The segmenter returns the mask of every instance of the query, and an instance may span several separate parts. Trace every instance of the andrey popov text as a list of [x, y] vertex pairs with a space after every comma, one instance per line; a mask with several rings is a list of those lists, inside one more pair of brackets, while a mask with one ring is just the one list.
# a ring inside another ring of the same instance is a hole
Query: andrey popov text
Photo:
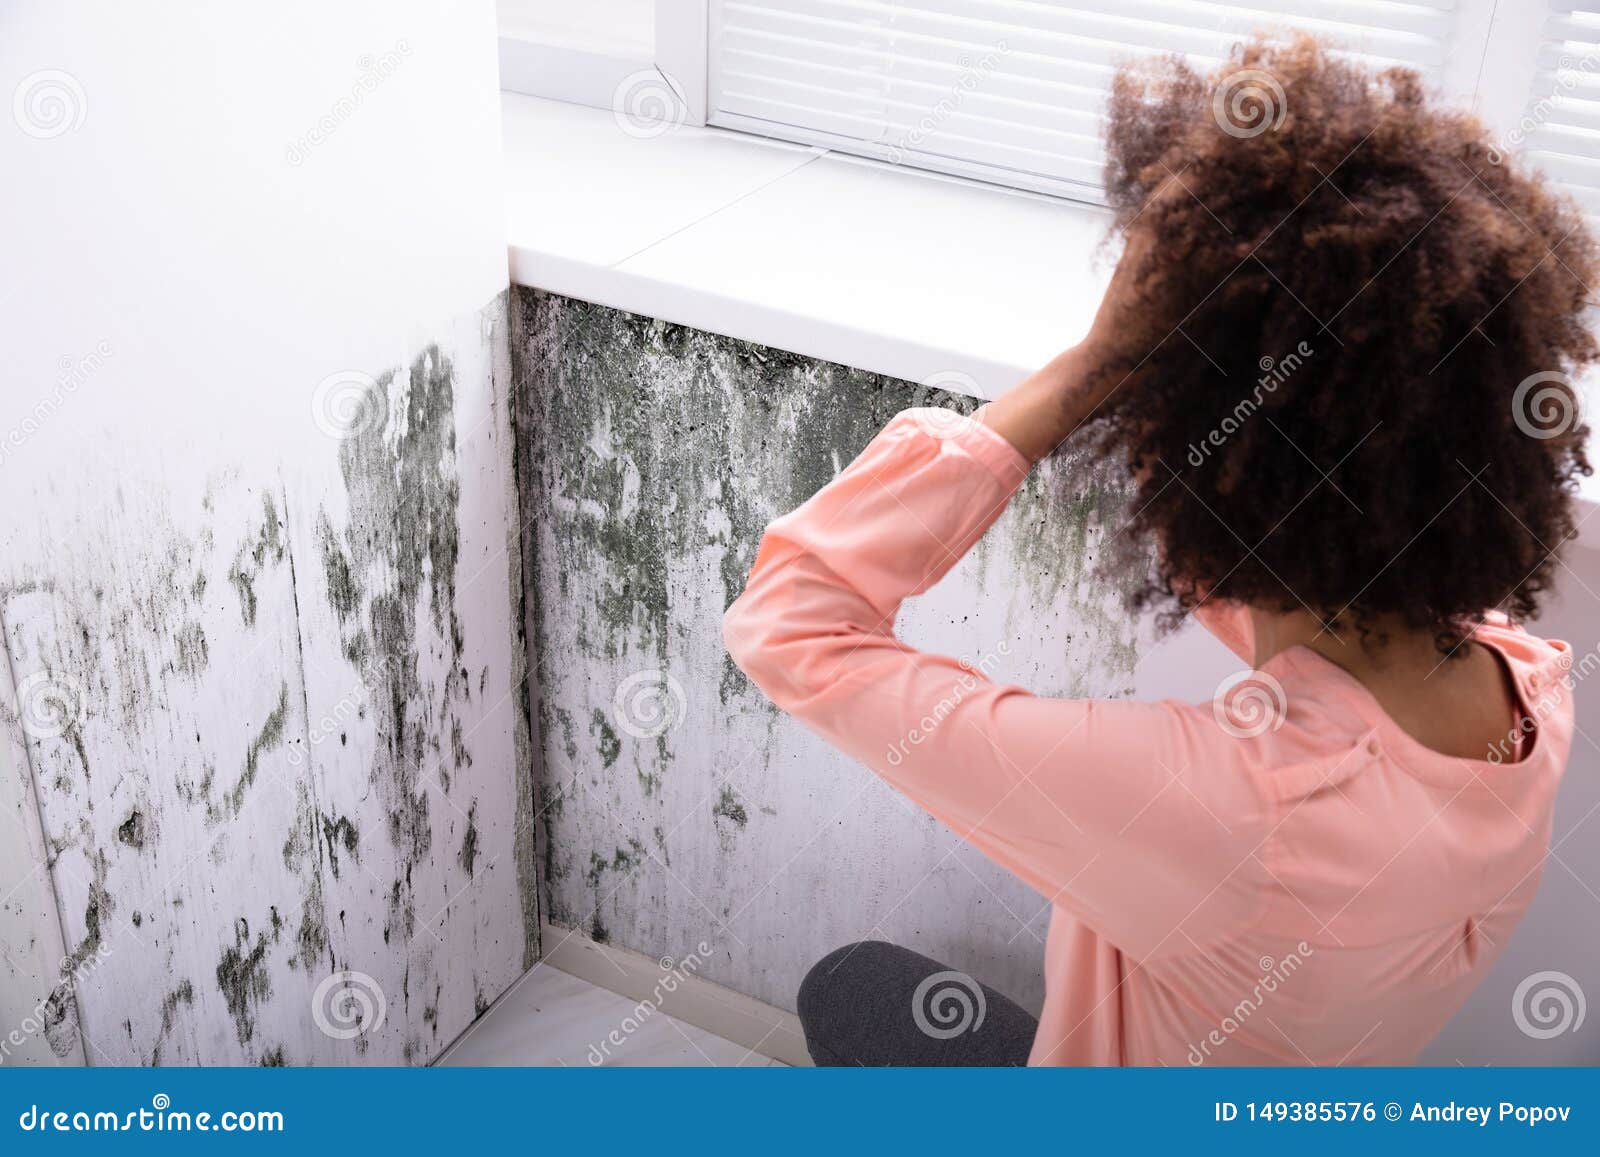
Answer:
[[1565, 1123], [1571, 1119], [1571, 1105], [1526, 1105], [1506, 1101], [1480, 1105], [1449, 1102], [1438, 1104], [1415, 1102], [1407, 1106], [1392, 1101], [1380, 1106], [1373, 1102], [1349, 1101], [1280, 1101], [1239, 1103], [1219, 1101], [1214, 1104], [1214, 1120], [1221, 1122], [1315, 1123], [1328, 1122], [1373, 1122], [1379, 1119], [1394, 1123], [1449, 1124], [1483, 1127], [1493, 1123], [1517, 1124], [1527, 1126]]

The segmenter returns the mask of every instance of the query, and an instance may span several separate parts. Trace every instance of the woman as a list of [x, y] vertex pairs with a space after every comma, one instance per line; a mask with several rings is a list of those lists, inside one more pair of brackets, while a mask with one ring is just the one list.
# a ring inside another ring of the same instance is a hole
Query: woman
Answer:
[[[812, 969], [798, 1001], [814, 1058], [828, 1064], [1378, 1064], [1411, 1062], [1484, 976], [1534, 895], [1548, 847], [1552, 807], [1573, 731], [1568, 648], [1512, 624], [1535, 613], [1575, 527], [1571, 499], [1586, 437], [1564, 377], [1597, 356], [1582, 317], [1596, 252], [1576, 210], [1506, 160], [1474, 119], [1431, 107], [1413, 73], [1368, 74], [1303, 38], [1286, 45], [1247, 44], [1210, 80], [1175, 62], [1119, 76], [1109, 105], [1107, 186], [1126, 247], [1089, 337], [967, 421], [916, 409], [899, 414], [833, 483], [768, 528], [744, 593], [727, 613], [726, 642], [736, 661], [777, 704], [862, 762], [1053, 902], [1042, 1018], [983, 988], [983, 1019], [954, 1034], [919, 1007], [941, 966], [889, 944], [847, 945]], [[1143, 542], [1135, 604], [1197, 617], [1248, 664], [1262, 715], [1237, 718], [1226, 704], [1049, 699], [989, 683], [951, 659], [911, 650], [892, 634], [898, 606], [942, 577], [998, 517], [1032, 465], [1075, 434], [1128, 462], [1137, 494], [1125, 541]], [[934, 733], [902, 742], [937, 707]]]

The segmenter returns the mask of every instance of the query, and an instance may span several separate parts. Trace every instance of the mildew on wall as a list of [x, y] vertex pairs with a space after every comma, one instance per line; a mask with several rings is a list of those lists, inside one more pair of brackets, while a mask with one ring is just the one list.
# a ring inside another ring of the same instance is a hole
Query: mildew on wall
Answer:
[[222, 447], [194, 446], [160, 461], [99, 462], [73, 489], [58, 485], [18, 506], [38, 521], [9, 533], [0, 618], [17, 693], [0, 712], [36, 791], [42, 842], [63, 931], [53, 1044], [101, 1064], [425, 1063], [456, 1036], [537, 957], [538, 908], [509, 396], [505, 295], [397, 349], [394, 365], [341, 375], [337, 394], [307, 405], [304, 436], [285, 446], [277, 474], [240, 472]]
[[[776, 712], [724, 654], [720, 617], [741, 589], [763, 527], [829, 481], [895, 412], [912, 404], [962, 404], [908, 383], [542, 293], [518, 292], [513, 333], [520, 443], [519, 484], [527, 521], [547, 882], [550, 920], [652, 955], [677, 955], [703, 940], [717, 947], [704, 976], [788, 1009], [805, 968], [829, 949], [857, 938], [887, 937], [969, 970], [1022, 1001], [1037, 1002], [1047, 904], [860, 768]], [[1114, 472], [1068, 456], [1040, 472], [977, 549], [928, 595], [909, 604], [899, 628], [912, 643], [963, 657], [991, 676], [1055, 694], [1127, 694], [1139, 646], [1119, 593], [1094, 572], [1094, 558], [1127, 500]]]

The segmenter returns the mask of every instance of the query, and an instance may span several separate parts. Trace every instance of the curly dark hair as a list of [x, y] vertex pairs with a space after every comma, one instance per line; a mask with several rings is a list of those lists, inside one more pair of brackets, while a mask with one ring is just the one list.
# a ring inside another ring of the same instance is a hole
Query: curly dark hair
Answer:
[[1431, 631], [1447, 650], [1492, 608], [1531, 618], [1553, 575], [1555, 550], [1573, 535], [1576, 476], [1590, 472], [1570, 376], [1600, 353], [1583, 318], [1597, 251], [1578, 208], [1503, 154], [1475, 117], [1432, 104], [1417, 73], [1396, 68], [1376, 75], [1308, 36], [1278, 43], [1257, 38], [1238, 47], [1214, 76], [1202, 77], [1178, 59], [1120, 71], [1109, 99], [1107, 188], [1119, 230], [1146, 231], [1132, 279], [1135, 321], [1120, 337], [1126, 360], [1108, 368], [1121, 382], [1091, 428], [1102, 447], [1127, 455], [1137, 477], [1133, 540], [1155, 543], [1155, 564], [1135, 602], [1163, 607], [1173, 620], [1212, 596], [1354, 624], [1364, 637], [1380, 622]]

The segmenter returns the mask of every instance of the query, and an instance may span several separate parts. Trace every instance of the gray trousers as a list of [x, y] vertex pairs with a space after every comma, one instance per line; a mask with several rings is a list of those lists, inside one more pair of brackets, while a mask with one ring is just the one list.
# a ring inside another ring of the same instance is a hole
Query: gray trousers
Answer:
[[1025, 1066], [1038, 1025], [1035, 1018], [1004, 995], [913, 951], [883, 942], [866, 941], [839, 948], [814, 965], [803, 980], [798, 996], [798, 1011], [809, 1052], [817, 1066]]

